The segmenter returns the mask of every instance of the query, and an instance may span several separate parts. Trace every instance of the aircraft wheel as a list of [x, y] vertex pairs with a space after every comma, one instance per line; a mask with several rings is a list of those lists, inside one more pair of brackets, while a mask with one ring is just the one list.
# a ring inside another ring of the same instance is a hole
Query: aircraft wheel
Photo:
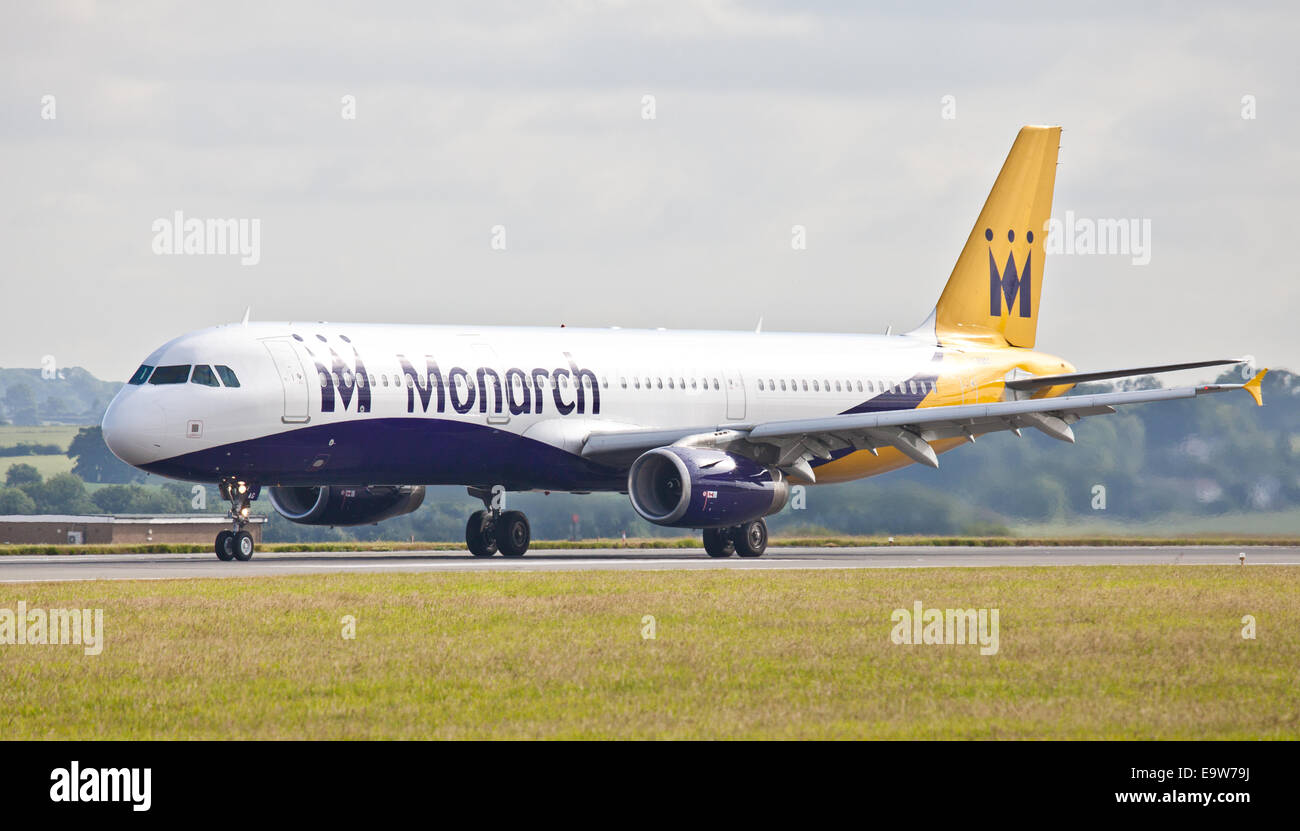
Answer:
[[508, 557], [522, 557], [526, 552], [529, 546], [531, 537], [530, 525], [525, 515], [518, 511], [508, 511], [503, 513], [497, 523], [497, 546], [502, 555]]
[[220, 561], [230, 561], [234, 559], [234, 554], [232, 541], [234, 536], [232, 531], [227, 530], [223, 530], [216, 536], [215, 545], [215, 552]]
[[736, 547], [731, 537], [731, 528], [705, 528], [703, 532], [703, 541], [704, 547], [709, 556], [719, 558], [730, 557], [736, 551]]
[[252, 559], [255, 548], [255, 544], [252, 536], [249, 532], [240, 530], [233, 535], [231, 542], [231, 547], [234, 558], [240, 561], [248, 561]]
[[492, 557], [497, 551], [497, 543], [492, 529], [487, 529], [487, 511], [480, 510], [475, 512], [469, 517], [466, 528], [466, 540], [467, 546], [472, 554], [477, 557]]
[[732, 537], [735, 542], [736, 553], [745, 558], [754, 558], [762, 556], [766, 549], [768, 541], [768, 533], [765, 520], [760, 518], [754, 521], [743, 524], [732, 529]]

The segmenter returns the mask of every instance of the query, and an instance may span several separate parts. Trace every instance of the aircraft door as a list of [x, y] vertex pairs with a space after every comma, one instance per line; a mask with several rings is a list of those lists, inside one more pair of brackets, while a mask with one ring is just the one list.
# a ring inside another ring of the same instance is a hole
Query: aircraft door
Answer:
[[727, 401], [726, 416], [727, 420], [744, 420], [746, 412], [746, 397], [743, 379], [742, 375], [737, 371], [724, 371], [724, 382]]
[[282, 383], [284, 407], [282, 421], [286, 423], [307, 423], [310, 419], [308, 408], [310, 397], [310, 389], [308, 379], [298, 355], [291, 342], [286, 339], [274, 339], [263, 341], [275, 365]]

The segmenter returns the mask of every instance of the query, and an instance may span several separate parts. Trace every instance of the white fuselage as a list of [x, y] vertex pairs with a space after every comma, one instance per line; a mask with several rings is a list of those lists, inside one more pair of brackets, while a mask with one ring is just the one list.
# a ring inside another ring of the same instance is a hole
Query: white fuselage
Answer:
[[[240, 386], [145, 382], [126, 385], [105, 413], [105, 436], [114, 452], [127, 462], [169, 476], [210, 482], [234, 474], [264, 483], [327, 484], [355, 475], [369, 477], [351, 483], [470, 484], [507, 480], [519, 486], [564, 489], [609, 489], [622, 472], [592, 471], [576, 457], [589, 434], [613, 430], [730, 426], [840, 413], [850, 410], [912, 408], [933, 391], [942, 349], [924, 337], [789, 333], [302, 323], [257, 323], [217, 327], [176, 338], [146, 358], [146, 367], [229, 367]], [[575, 469], [549, 479], [550, 449], [574, 457]], [[549, 448], [530, 463], [532, 443]]]

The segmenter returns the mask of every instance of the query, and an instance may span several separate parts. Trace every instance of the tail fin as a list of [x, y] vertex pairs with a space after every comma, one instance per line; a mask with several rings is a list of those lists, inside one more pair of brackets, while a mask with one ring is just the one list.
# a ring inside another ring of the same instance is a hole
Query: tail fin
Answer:
[[935, 334], [941, 342], [972, 339], [1025, 347], [1034, 347], [1044, 264], [1045, 227], [1050, 216], [1061, 127], [1026, 126], [1020, 130], [976, 223], [956, 263], [934, 312]]

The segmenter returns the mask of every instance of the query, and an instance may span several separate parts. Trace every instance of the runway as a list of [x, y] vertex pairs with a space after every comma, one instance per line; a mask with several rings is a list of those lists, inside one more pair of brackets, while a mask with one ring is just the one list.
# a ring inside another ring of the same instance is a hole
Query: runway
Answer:
[[743, 569], [747, 570], [916, 568], [1022, 566], [1115, 565], [1240, 565], [1239, 554], [1246, 554], [1246, 565], [1300, 565], [1300, 547], [1229, 547], [1225, 546], [1145, 547], [898, 547], [858, 548], [772, 548], [760, 559], [711, 559], [700, 549], [645, 550], [607, 549], [538, 550], [518, 559], [474, 558], [466, 552], [258, 552], [250, 562], [221, 562], [212, 554], [134, 554], [22, 556], [0, 556], [0, 583], [118, 579], [155, 579], [268, 576], [293, 574], [470, 571], [541, 571]]

